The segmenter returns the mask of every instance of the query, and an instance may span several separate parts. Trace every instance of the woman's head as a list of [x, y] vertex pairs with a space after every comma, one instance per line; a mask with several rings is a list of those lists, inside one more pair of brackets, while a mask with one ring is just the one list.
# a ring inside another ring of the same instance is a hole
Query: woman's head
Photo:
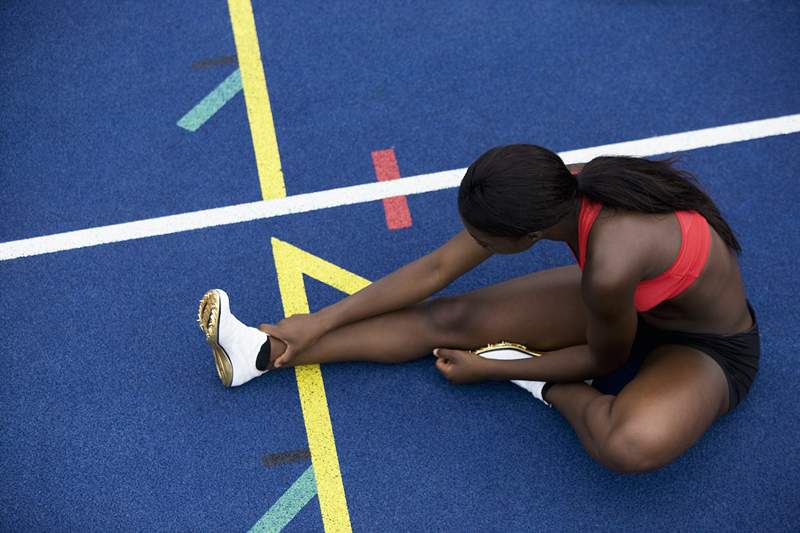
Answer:
[[551, 151], [535, 145], [517, 144], [493, 148], [482, 155], [468, 168], [459, 188], [458, 205], [460, 214], [466, 228], [483, 245], [500, 253], [514, 253], [526, 249], [539, 239], [542, 231], [555, 225], [574, 210], [577, 199], [577, 182], [558, 155]]
[[542, 237], [542, 233], [576, 212], [579, 198], [584, 196], [611, 208], [645, 213], [660, 214], [678, 211], [695, 211], [703, 215], [732, 251], [740, 253], [741, 247], [733, 231], [709, 196], [701, 189], [691, 173], [675, 168], [675, 159], [655, 160], [624, 156], [597, 157], [584, 166], [578, 177], [573, 176], [556, 153], [536, 145], [516, 144], [493, 148], [479, 157], [468, 169], [460, 185], [458, 201], [460, 215], [468, 231], [487, 248], [499, 253], [515, 253], [525, 250]]

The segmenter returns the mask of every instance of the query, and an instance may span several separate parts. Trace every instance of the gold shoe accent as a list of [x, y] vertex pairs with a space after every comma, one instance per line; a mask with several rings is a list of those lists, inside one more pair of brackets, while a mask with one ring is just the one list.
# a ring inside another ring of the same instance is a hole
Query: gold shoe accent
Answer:
[[477, 355], [488, 352], [496, 350], [512, 348], [523, 352], [533, 356], [541, 356], [541, 353], [530, 350], [525, 346], [521, 344], [504, 341], [499, 342], [501, 343], [490, 344], [473, 352]]
[[214, 355], [216, 370], [224, 386], [230, 387], [232, 382], [232, 377], [233, 371], [230, 359], [223, 348], [219, 344], [219, 336], [220, 302], [219, 293], [215, 290], [210, 290], [201, 298], [198, 310], [198, 320], [201, 330], [205, 333], [207, 341], [211, 347]]

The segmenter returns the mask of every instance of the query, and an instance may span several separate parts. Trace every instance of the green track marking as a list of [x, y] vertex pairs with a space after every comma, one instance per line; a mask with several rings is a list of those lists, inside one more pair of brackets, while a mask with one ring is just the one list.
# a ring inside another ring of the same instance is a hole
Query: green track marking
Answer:
[[197, 130], [228, 102], [235, 95], [242, 91], [242, 82], [240, 70], [238, 68], [178, 121], [177, 125], [182, 128], [193, 132]]
[[312, 465], [306, 470], [266, 513], [249, 531], [249, 533], [276, 533], [281, 531], [308, 503], [317, 493], [317, 487]]

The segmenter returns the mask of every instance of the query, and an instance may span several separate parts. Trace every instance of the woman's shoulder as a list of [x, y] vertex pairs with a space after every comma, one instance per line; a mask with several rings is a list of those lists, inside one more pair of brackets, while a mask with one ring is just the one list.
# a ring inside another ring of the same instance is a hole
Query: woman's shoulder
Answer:
[[588, 282], [596, 284], [620, 283], [627, 279], [634, 285], [645, 278], [653, 263], [653, 253], [657, 246], [658, 234], [656, 224], [666, 215], [654, 215], [611, 208], [604, 206], [594, 222], [587, 246], [586, 264], [584, 266], [584, 276]]

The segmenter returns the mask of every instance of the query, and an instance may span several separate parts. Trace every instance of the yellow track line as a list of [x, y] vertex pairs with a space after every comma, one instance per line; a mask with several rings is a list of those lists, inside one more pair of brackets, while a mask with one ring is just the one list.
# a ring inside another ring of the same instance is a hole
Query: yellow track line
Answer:
[[231, 19], [246, 106], [251, 133], [263, 200], [286, 197], [286, 192], [269, 98], [252, 8], [251, 0], [229, 0], [228, 4]]
[[[348, 533], [352, 531], [324, 385], [319, 364], [295, 366], [296, 376], [308, 440], [325, 533]], [[368, 280], [276, 238], [271, 239], [278, 282], [285, 315], [310, 313], [304, 279], [304, 274], [348, 294], [352, 294], [371, 284]]]

